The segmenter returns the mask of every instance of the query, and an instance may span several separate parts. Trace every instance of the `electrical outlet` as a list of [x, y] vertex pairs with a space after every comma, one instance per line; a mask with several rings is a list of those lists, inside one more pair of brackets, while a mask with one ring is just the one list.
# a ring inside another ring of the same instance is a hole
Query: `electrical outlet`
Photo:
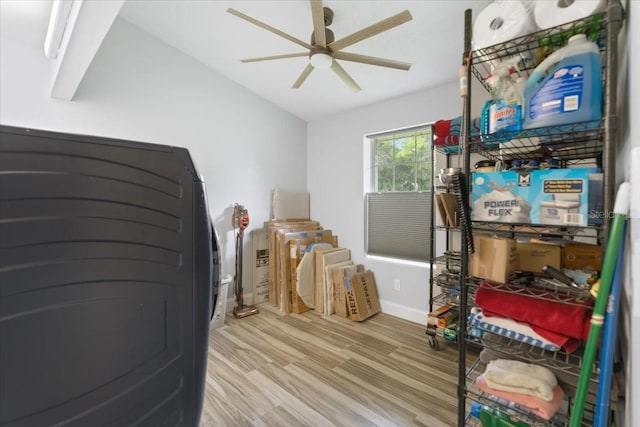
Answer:
[[400, 279], [394, 279], [394, 289], [395, 291], [399, 291], [401, 290]]

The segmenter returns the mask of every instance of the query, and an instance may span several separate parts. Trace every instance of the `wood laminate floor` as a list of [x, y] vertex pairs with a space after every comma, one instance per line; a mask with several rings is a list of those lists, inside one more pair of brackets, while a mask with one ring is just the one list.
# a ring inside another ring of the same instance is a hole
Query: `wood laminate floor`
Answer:
[[454, 426], [456, 422], [457, 347], [442, 343], [438, 351], [431, 350], [422, 326], [381, 313], [359, 324], [335, 316], [323, 317], [312, 312], [285, 315], [268, 305], [261, 303], [259, 314], [237, 320], [228, 315], [224, 327], [210, 332], [207, 382], [201, 426], [429, 426]]

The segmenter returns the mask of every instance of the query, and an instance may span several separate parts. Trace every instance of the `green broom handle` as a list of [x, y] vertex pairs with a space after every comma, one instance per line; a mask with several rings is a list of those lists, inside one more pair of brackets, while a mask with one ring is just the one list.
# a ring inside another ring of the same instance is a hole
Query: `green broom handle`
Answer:
[[582, 420], [585, 402], [597, 349], [600, 334], [602, 329], [618, 252], [629, 207], [629, 200], [630, 194], [629, 183], [621, 183], [616, 197], [610, 234], [607, 243], [598, 292], [591, 319], [591, 323], [583, 358], [583, 362], [578, 383], [569, 425], [571, 427], [579, 427]]

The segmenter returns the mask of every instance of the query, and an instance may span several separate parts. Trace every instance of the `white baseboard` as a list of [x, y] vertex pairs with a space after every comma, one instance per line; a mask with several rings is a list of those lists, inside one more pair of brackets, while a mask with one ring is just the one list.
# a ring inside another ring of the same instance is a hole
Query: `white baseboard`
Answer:
[[392, 302], [384, 300], [380, 300], [381, 309], [383, 313], [391, 315], [397, 317], [419, 324], [426, 326], [427, 315], [428, 313], [424, 311]]
[[[407, 306], [384, 300], [380, 300], [381, 309], [383, 313], [387, 314], [409, 321], [426, 326], [427, 312]], [[226, 306], [228, 310], [231, 310], [236, 304], [234, 295], [231, 296], [227, 296], [227, 302]], [[253, 304], [253, 293], [244, 294], [245, 304], [249, 305]]]
[[[250, 305], [254, 304], [253, 298], [253, 294], [251, 293], [246, 293], [242, 296], [244, 296], [244, 301], [245, 305]], [[235, 294], [230, 296], [228, 294], [227, 299], [227, 306], [228, 308], [232, 308], [236, 306]]]

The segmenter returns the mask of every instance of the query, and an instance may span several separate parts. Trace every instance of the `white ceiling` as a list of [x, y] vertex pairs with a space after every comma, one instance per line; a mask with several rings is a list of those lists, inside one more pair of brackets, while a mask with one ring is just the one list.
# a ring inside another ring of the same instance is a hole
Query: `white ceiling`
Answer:
[[363, 90], [354, 93], [330, 70], [314, 70], [299, 90], [290, 88], [307, 64], [308, 59], [303, 57], [252, 63], [240, 63], [241, 58], [266, 56], [305, 51], [300, 46], [230, 14], [225, 11], [231, 7], [306, 42], [310, 41], [312, 23], [310, 3], [306, 0], [251, 0], [186, 1], [129, 0], [124, 3], [119, 16], [168, 44], [295, 115], [309, 121], [379, 101], [457, 80], [463, 47], [463, 25], [464, 9], [471, 8], [475, 17], [488, 1], [458, 0], [371, 1], [357, 0], [325, 0], [323, 4], [334, 11], [334, 19], [331, 27], [337, 40], [374, 23], [407, 9], [414, 16], [412, 21], [348, 47], [344, 51], [413, 63], [409, 72], [344, 61], [339, 62]]

